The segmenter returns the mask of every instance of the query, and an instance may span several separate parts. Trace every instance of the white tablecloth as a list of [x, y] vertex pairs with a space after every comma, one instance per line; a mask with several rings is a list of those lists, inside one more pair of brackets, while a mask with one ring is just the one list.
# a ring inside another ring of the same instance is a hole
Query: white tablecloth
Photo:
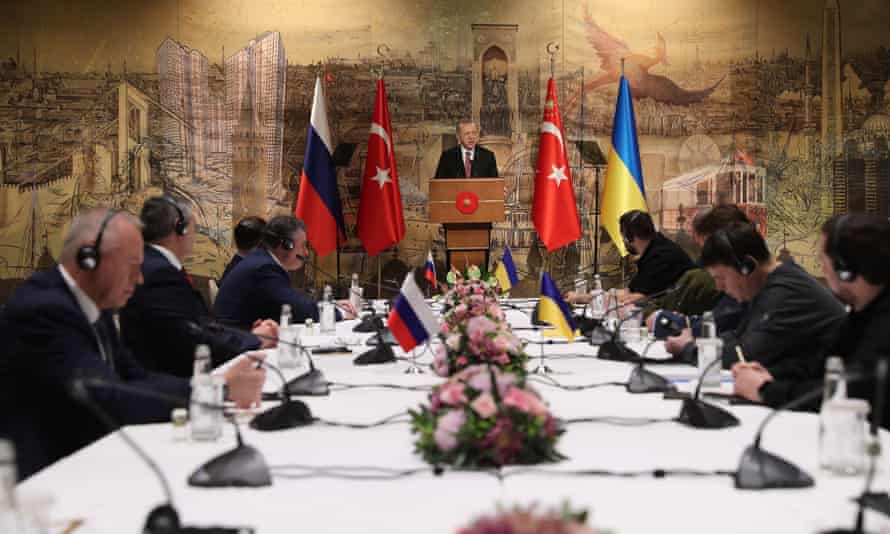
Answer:
[[[233, 429], [226, 425], [223, 438], [214, 443], [176, 442], [169, 424], [129, 427], [130, 434], [153, 456], [172, 483], [176, 507], [187, 524], [250, 525], [260, 533], [333, 532], [450, 533], [480, 514], [492, 512], [498, 505], [558, 505], [566, 499], [574, 506], [590, 508], [592, 524], [625, 533], [680, 532], [693, 533], [808, 532], [852, 524], [856, 508], [849, 500], [862, 489], [863, 477], [838, 477], [819, 470], [817, 458], [818, 418], [809, 414], [792, 413], [780, 415], [764, 434], [763, 447], [801, 466], [817, 479], [814, 489], [751, 492], [735, 490], [729, 477], [651, 479], [559, 476], [555, 474], [527, 474], [500, 480], [482, 473], [447, 473], [439, 477], [425, 473], [394, 481], [360, 481], [323, 478], [275, 479], [272, 487], [257, 489], [199, 489], [187, 487], [186, 479], [200, 464], [235, 445]], [[672, 422], [632, 427], [594, 423], [569, 425], [558, 447], [570, 459], [544, 468], [554, 471], [590, 468], [637, 470], [658, 468], [733, 469], [768, 410], [757, 406], [730, 406], [743, 423], [739, 427], [722, 430], [694, 430]], [[20, 485], [22, 492], [52, 492], [57, 500], [51, 514], [57, 519], [86, 518], [78, 533], [139, 533], [148, 510], [163, 500], [161, 487], [151, 472], [115, 434], [109, 436], [38, 473]], [[270, 466], [290, 464], [365, 466], [413, 468], [425, 465], [415, 453], [408, 423], [361, 430], [314, 426], [267, 434], [243, 428], [244, 440], [261, 450]], [[537, 385], [557, 417], [614, 416], [669, 418], [679, 413], [680, 401], [664, 400], [660, 394], [632, 395], [615, 386], [573, 392]], [[370, 422], [423, 403], [427, 393], [384, 389], [354, 389], [334, 392], [327, 397], [305, 399], [316, 417], [338, 421]], [[627, 364], [571, 356], [595, 353], [595, 347], [577, 344], [545, 346], [554, 379], [573, 385], [626, 379], [631, 367]], [[352, 354], [315, 356], [330, 381], [349, 383], [435, 384], [440, 380], [432, 375], [405, 375], [406, 362], [369, 367], [352, 366]], [[680, 380], [681, 389], [694, 387], [695, 369], [681, 366], [658, 366], [657, 371]], [[872, 530], [890, 525], [883, 517], [869, 513], [866, 520]], [[875, 482], [876, 489], [890, 489], [890, 479], [882, 469]], [[340, 337], [350, 341], [352, 321], [338, 325]], [[281, 382], [270, 372], [266, 389], [275, 390]], [[326, 344], [332, 339], [315, 339], [315, 343]], [[537, 357], [537, 346], [528, 351]]]

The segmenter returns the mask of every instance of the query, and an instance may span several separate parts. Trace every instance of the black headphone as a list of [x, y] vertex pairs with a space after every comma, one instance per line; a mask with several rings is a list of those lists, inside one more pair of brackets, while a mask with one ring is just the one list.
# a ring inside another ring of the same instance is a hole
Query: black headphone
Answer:
[[76, 261], [81, 270], [88, 271], [92, 271], [98, 268], [101, 260], [101, 255], [100, 251], [101, 243], [105, 230], [111, 220], [120, 210], [111, 209], [106, 214], [101, 221], [94, 244], [81, 246], [77, 251], [76, 256]]
[[627, 220], [623, 226], [621, 233], [623, 238], [626, 242], [631, 243], [633, 239], [633, 237], [629, 232], [631, 226], [636, 219], [641, 216], [642, 211], [638, 210], [632, 210], [630, 216]]
[[722, 247], [729, 252], [735, 268], [741, 275], [748, 276], [753, 273], [757, 266], [757, 263], [751, 256], [747, 255], [742, 258], [739, 257], [726, 230], [721, 228], [715, 232], [713, 236], [715, 240], [719, 241]]
[[174, 230], [177, 235], [183, 236], [187, 234], [188, 230], [188, 225], [184, 214], [177, 202], [168, 196], [165, 195], [160, 197], [166, 202], [173, 206], [177, 213], [177, 219], [174, 224]]
[[275, 232], [266, 228], [263, 233], [271, 239], [268, 240], [273, 247], [279, 245], [283, 248], [288, 251], [295, 249], [295, 243], [290, 237], [282, 236]]
[[844, 225], [846, 224], [848, 216], [843, 214], [835, 225], [831, 241], [831, 247], [833, 252], [832, 257], [833, 268], [837, 274], [839, 279], [844, 282], [850, 282], [858, 276], [858, 272], [851, 262], [843, 257], [840, 247], [841, 242], [840, 235]]

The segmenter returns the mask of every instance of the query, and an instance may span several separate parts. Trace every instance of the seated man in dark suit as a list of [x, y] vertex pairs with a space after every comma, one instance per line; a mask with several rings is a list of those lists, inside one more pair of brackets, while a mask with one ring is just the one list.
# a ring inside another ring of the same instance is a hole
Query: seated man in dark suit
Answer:
[[[142, 279], [143, 242], [140, 222], [129, 214], [98, 209], [75, 217], [64, 241], [59, 266], [34, 274], [19, 287], [8, 302], [3, 314], [10, 349], [0, 353], [0, 390], [9, 391], [16, 404], [1, 411], [2, 425], [13, 438], [18, 452], [19, 475], [23, 478], [103, 436], [108, 430], [92, 413], [69, 394], [72, 382], [83, 377], [101, 378], [111, 383], [123, 382], [186, 399], [190, 396], [189, 381], [179, 377], [149, 372], [137, 364], [117, 334], [111, 310], [124, 305]], [[172, 405], [108, 388], [90, 387], [89, 392], [93, 401], [122, 425], [169, 421]], [[259, 401], [265, 373], [246, 358], [226, 372], [229, 398], [244, 408]]]
[[220, 283], [231, 270], [235, 266], [245, 257], [257, 248], [262, 238], [263, 231], [266, 225], [266, 221], [260, 217], [254, 216], [249, 216], [240, 220], [236, 226], [233, 233], [237, 251], [225, 268], [219, 280]]
[[467, 178], [474, 177], [489, 178], [498, 177], [498, 168], [494, 153], [477, 145], [479, 138], [479, 129], [473, 120], [463, 119], [457, 124], [456, 133], [459, 144], [453, 148], [443, 151], [436, 169], [435, 178]]
[[[231, 271], [222, 284], [214, 305], [215, 315], [222, 323], [239, 328], [249, 328], [257, 317], [279, 316], [283, 304], [290, 305], [293, 321], [302, 322], [309, 317], [317, 322], [319, 315], [317, 303], [307, 295], [292, 288], [288, 272], [303, 268], [308, 255], [306, 228], [302, 221], [292, 216], [276, 216], [269, 221], [265, 229], [261, 246], [245, 258]], [[337, 312], [337, 319], [351, 319], [355, 317], [355, 313], [348, 301], [339, 301], [336, 306], [345, 313]]]
[[160, 196], [147, 199], [141, 211], [142, 233], [145, 243], [142, 269], [143, 283], [135, 289], [134, 293], [120, 313], [120, 322], [122, 338], [139, 362], [148, 369], [187, 378], [193, 374], [194, 353], [197, 343], [207, 344], [210, 348], [213, 365], [217, 366], [248, 350], [274, 347], [275, 343], [269, 339], [278, 337], [277, 323], [269, 320], [255, 326], [254, 330], [263, 340], [250, 333], [231, 330], [203, 333], [194, 326], [210, 320], [210, 313], [201, 295], [192, 285], [191, 280], [181, 262], [191, 255], [195, 239], [195, 225], [190, 206], [187, 202], [167, 196]]
[[[841, 355], [848, 372], [874, 376], [875, 363], [890, 356], [890, 271], [890, 223], [886, 218], [870, 215], [839, 215], [823, 224], [818, 250], [826, 282], [837, 297], [852, 309], [843, 322], [839, 341], [832, 347], [824, 346], [823, 355]], [[824, 385], [825, 367], [817, 360], [809, 375], [782, 380], [758, 363], [736, 363], [733, 367], [735, 394], [777, 407]], [[847, 394], [851, 397], [869, 400], [876, 406], [874, 379], [860, 381], [848, 381]], [[819, 411], [822, 398], [816, 398], [797, 409]], [[880, 425], [890, 429], [890, 410], [885, 410]]]

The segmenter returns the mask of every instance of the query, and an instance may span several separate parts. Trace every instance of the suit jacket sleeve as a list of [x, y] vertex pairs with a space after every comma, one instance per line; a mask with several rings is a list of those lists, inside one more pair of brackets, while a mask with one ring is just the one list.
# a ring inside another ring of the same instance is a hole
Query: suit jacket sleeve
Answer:
[[302, 322], [309, 318], [318, 321], [319, 317], [317, 303], [307, 296], [298, 292], [290, 286], [290, 282], [286, 274], [276, 265], [267, 264], [258, 269], [255, 278], [256, 290], [261, 292], [270, 300], [283, 304], [288, 303], [291, 307], [293, 321]]
[[485, 165], [482, 171], [482, 176], [485, 177], [492, 177], [490, 178], [498, 177], [498, 169], [497, 165], [496, 158], [492, 151], [481, 152], [486, 155], [485, 160]]
[[449, 172], [448, 165], [448, 156], [450, 155], [450, 151], [443, 151], [440, 156], [435, 173], [434, 178], [452, 178], [453, 173]]
[[[29, 347], [28, 353], [31, 358], [32, 371], [42, 378], [41, 382], [51, 384], [61, 390], [68, 390], [73, 379], [87, 377], [97, 377], [112, 382], [121, 380], [101, 357], [96, 340], [84, 319], [70, 313], [71, 309], [66, 306], [52, 309], [44, 309], [39, 313], [17, 322], [23, 346]], [[107, 388], [91, 388], [91, 398], [121, 425], [168, 421], [170, 416], [171, 404]], [[189, 398], [190, 388], [187, 380], [165, 375], [152, 374], [135, 364], [128, 352], [118, 341], [114, 341], [115, 360], [122, 378], [127, 382], [185, 399]], [[110, 317], [105, 316], [107, 326], [114, 332], [114, 327], [110, 323]]]

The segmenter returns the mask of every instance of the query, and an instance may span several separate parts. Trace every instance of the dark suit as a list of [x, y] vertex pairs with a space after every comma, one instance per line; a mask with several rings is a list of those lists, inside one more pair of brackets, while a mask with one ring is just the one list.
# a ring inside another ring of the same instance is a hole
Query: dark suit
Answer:
[[[459, 143], [456, 147], [443, 151], [440, 158], [435, 174], [435, 178], [466, 178], [462, 147]], [[498, 169], [494, 153], [478, 145], [474, 147], [474, 154], [471, 169], [471, 177], [489, 178], [498, 177]]]
[[262, 342], [250, 332], [225, 331], [203, 334], [195, 333], [188, 323], [202, 322], [210, 318], [210, 313], [200, 293], [194, 289], [182, 271], [173, 266], [158, 250], [146, 244], [142, 269], [144, 281], [136, 290], [120, 314], [121, 332], [125, 345], [129, 347], [138, 361], [148, 369], [189, 378], [193, 372], [194, 353], [197, 343], [209, 344], [214, 365], [218, 365], [245, 351], [259, 348]]
[[223, 272], [218, 281], [221, 284], [222, 281], [233, 268], [244, 259], [240, 254], [236, 253], [225, 267]]
[[279, 319], [282, 305], [286, 303], [291, 306], [293, 321], [302, 322], [307, 318], [318, 320], [318, 310], [316, 302], [304, 294], [292, 288], [287, 271], [279, 265], [267, 250], [260, 248], [248, 255], [228, 274], [220, 287], [214, 306], [215, 315], [221, 323], [240, 328], [249, 328], [256, 319]]
[[[122, 381], [186, 399], [191, 395], [188, 381], [177, 377], [152, 373], [139, 366], [118, 338], [111, 314], [105, 311], [98, 321], [106, 333], [108, 348], [114, 369], [102, 358], [96, 334], [58, 270], [53, 269], [35, 274], [21, 285], [9, 300], [4, 313], [9, 347], [0, 356], [0, 390], [16, 402], [5, 406], [0, 415], [3, 431], [13, 437], [17, 450], [21, 479], [103, 436], [108, 430], [81, 404], [68, 394], [70, 382], [77, 377], [94, 376], [113, 381]], [[172, 408], [170, 404], [107, 389], [90, 388], [92, 398], [121, 425], [169, 421]]]

